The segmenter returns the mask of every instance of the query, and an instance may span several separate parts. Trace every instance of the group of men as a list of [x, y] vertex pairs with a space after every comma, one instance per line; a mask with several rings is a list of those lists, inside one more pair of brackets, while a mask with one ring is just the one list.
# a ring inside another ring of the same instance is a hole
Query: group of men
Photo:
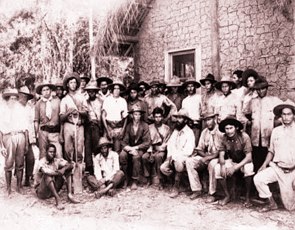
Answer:
[[[72, 194], [76, 193], [75, 170], [81, 170], [96, 198], [107, 194], [113, 196], [118, 187], [126, 188], [130, 185], [132, 190], [136, 190], [139, 184], [143, 184], [161, 189], [169, 183], [174, 186], [169, 197], [174, 198], [179, 195], [181, 186], [187, 177], [191, 191], [190, 199], [195, 199], [208, 192], [206, 202], [211, 203], [218, 199], [216, 193], [218, 180], [225, 195], [223, 199], [218, 200], [218, 204], [225, 205], [233, 199], [233, 189], [243, 174], [245, 189], [245, 207], [251, 207], [250, 197], [253, 181], [260, 197], [267, 200], [266, 205], [260, 211], [270, 211], [278, 208], [267, 184], [278, 181], [283, 204], [287, 210], [295, 209], [295, 157], [293, 139], [295, 135], [295, 107], [291, 101], [283, 103], [278, 97], [266, 95], [270, 84], [252, 68], [244, 71], [238, 70], [230, 76], [222, 77], [220, 81], [216, 81], [213, 75], [209, 74], [198, 82], [194, 79], [187, 79], [182, 83], [175, 75], [168, 84], [154, 78], [151, 82], [129, 82], [127, 87], [118, 79], [99, 77], [95, 80], [73, 72], [66, 75], [61, 84], [43, 83], [37, 86], [34, 95], [25, 85], [18, 89], [12, 88], [5, 89], [2, 94], [3, 104], [0, 109], [3, 117], [0, 121], [0, 150], [5, 159], [5, 175], [7, 186], [7, 193], [11, 194], [11, 183], [13, 172], [17, 180], [17, 192], [22, 193], [22, 185], [30, 186], [32, 177], [37, 196], [42, 199], [55, 197], [57, 209], [64, 209], [60, 201], [59, 191], [66, 183], [68, 200], [73, 203], [79, 203]], [[205, 90], [201, 95], [199, 89], [202, 85]]]

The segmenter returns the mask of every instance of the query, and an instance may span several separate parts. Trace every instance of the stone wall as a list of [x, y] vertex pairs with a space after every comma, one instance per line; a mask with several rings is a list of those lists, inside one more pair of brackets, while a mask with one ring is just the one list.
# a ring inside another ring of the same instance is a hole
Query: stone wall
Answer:
[[[295, 87], [295, 51], [294, 15], [290, 6], [291, 18], [285, 17], [282, 12], [276, 6], [274, 0], [218, 0], [218, 7], [219, 36], [220, 52], [220, 76], [229, 74], [236, 69], [254, 68], [276, 86], [271, 89], [271, 94], [286, 98], [295, 99], [295, 93], [292, 92], [292, 88]], [[170, 50], [201, 46], [201, 67], [202, 77], [213, 70], [212, 60], [211, 27], [211, 13], [210, 2], [216, 0], [155, 0], [153, 5], [143, 24], [139, 34], [139, 42], [136, 47], [135, 64], [140, 77], [144, 79], [148, 80], [154, 77], [163, 78], [165, 73], [165, 52]], [[293, 0], [293, 10], [295, 5]]]

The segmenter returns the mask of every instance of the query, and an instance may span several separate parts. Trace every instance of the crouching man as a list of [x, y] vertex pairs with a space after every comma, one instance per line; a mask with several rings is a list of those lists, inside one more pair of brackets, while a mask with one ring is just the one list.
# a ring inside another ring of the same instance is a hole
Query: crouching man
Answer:
[[[95, 197], [98, 198], [106, 194], [113, 196], [115, 193], [115, 189], [119, 187], [124, 181], [125, 177], [123, 171], [120, 170], [119, 163], [119, 158], [118, 153], [111, 150], [112, 144], [106, 137], [102, 137], [99, 141], [98, 148], [98, 153], [94, 159], [94, 169], [96, 177], [90, 175], [88, 178], [88, 181], [93, 189], [99, 191], [95, 192]], [[98, 180], [96, 178], [102, 178]], [[91, 179], [89, 178], [94, 177]]]
[[225, 133], [221, 139], [219, 143], [218, 149], [219, 153], [219, 163], [215, 167], [215, 177], [220, 180], [223, 189], [225, 194], [225, 198], [218, 203], [223, 206], [230, 202], [231, 198], [228, 188], [227, 182], [227, 178], [232, 177], [233, 179], [233, 186], [235, 186], [235, 179], [234, 175], [237, 171], [241, 171], [244, 174], [246, 190], [246, 201], [244, 205], [246, 207], [250, 207], [250, 192], [252, 180], [252, 176], [254, 175], [254, 167], [252, 161], [252, 149], [250, 137], [245, 132], [241, 131], [243, 127], [242, 123], [234, 118], [228, 117], [220, 122], [219, 126], [219, 130], [224, 133]]
[[79, 203], [79, 201], [75, 200], [72, 194], [72, 185], [71, 176], [73, 165], [61, 158], [56, 158], [56, 148], [54, 144], [49, 144], [46, 149], [46, 156], [40, 159], [38, 167], [38, 172], [35, 178], [35, 184], [34, 186], [36, 190], [37, 197], [41, 199], [47, 199], [54, 196], [56, 202], [56, 206], [58, 210], [63, 210], [64, 206], [61, 204], [61, 200], [58, 194], [62, 187], [65, 181], [66, 182], [67, 188], [68, 197], [68, 201], [75, 204]]

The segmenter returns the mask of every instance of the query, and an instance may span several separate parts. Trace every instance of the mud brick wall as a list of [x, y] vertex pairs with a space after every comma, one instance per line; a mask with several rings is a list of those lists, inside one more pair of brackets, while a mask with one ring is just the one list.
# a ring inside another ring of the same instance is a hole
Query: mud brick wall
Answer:
[[[275, 85], [270, 91], [271, 95], [276, 95], [284, 99], [289, 98], [295, 100], [295, 93], [292, 89], [295, 85], [295, 34], [294, 21], [295, 17], [291, 9], [289, 18], [285, 17], [272, 0], [218, 0], [218, 12], [220, 56], [220, 76], [216, 76], [217, 78], [230, 73], [237, 69], [253, 68]], [[213, 70], [212, 64], [211, 29], [211, 14], [210, 1], [216, 0], [155, 0], [150, 11], [143, 24], [139, 33], [139, 41], [136, 46], [135, 59], [136, 70], [141, 78], [148, 80], [154, 77], [160, 78], [164, 78], [165, 72], [165, 51], [201, 46], [201, 65], [202, 77]], [[293, 1], [293, 9], [295, 9], [295, 1]]]

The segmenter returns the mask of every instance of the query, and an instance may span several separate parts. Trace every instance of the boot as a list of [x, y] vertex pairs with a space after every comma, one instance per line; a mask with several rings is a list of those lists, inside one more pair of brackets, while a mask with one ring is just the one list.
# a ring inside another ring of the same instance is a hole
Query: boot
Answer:
[[18, 170], [16, 171], [17, 185], [16, 191], [21, 194], [23, 194], [22, 187], [23, 170], [23, 169]]
[[9, 195], [11, 194], [11, 186], [12, 172], [10, 171], [5, 171], [5, 175], [7, 187], [8, 196]]

